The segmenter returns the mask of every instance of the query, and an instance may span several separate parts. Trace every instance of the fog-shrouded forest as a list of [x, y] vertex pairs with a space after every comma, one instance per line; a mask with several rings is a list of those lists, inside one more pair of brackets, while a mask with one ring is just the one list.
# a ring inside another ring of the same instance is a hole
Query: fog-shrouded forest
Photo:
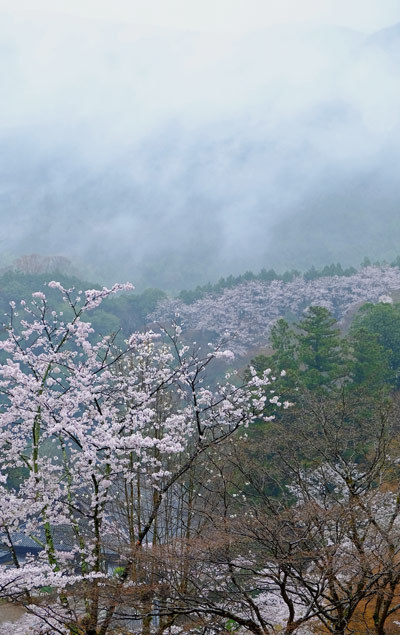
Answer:
[[60, 254], [79, 264], [84, 276], [109, 283], [117, 279], [132, 279], [137, 286], [178, 290], [249, 269], [322, 266], [334, 261], [356, 266], [367, 253], [372, 260], [392, 259], [397, 255], [400, 232], [398, 223], [399, 107], [400, 24], [366, 32], [334, 24], [287, 24], [234, 33], [171, 29], [69, 16], [54, 16], [49, 22], [39, 13], [33, 16], [3, 14], [0, 27], [1, 73], [4, 80], [0, 130], [1, 158], [2, 257], [5, 265], [25, 253]]
[[400, 630], [400, 23], [398, 0], [212, 0], [134, 0], [4, 1], [0, 5], [0, 472], [0, 635], [279, 635], [396, 635]]

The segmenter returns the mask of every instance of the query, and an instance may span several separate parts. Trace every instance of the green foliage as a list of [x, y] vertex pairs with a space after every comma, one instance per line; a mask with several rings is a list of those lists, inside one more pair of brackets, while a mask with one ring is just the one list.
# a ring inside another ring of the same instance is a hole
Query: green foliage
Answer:
[[91, 323], [95, 331], [103, 335], [116, 333], [120, 330], [121, 326], [119, 318], [115, 315], [110, 312], [101, 309], [97, 309], [96, 312], [86, 314], [83, 319], [83, 320]]
[[349, 267], [344, 269], [340, 263], [336, 264], [326, 265], [323, 269], [317, 270], [314, 266], [306, 272], [305, 272], [303, 276], [305, 280], [311, 280], [323, 277], [340, 276], [350, 276], [357, 272], [354, 267]]
[[380, 303], [375, 305], [371, 304], [367, 304], [363, 306], [355, 317], [351, 330], [353, 336], [358, 330], [362, 329], [370, 334], [375, 335], [377, 341], [387, 355], [391, 374], [391, 380], [396, 386], [400, 386], [400, 303], [392, 304]]
[[[300, 393], [305, 390], [323, 396], [340, 393], [344, 388], [348, 391], [361, 390], [371, 395], [378, 395], [400, 381], [400, 305], [380, 304], [376, 305], [366, 304], [356, 317], [347, 337], [342, 337], [336, 320], [325, 307], [314, 306], [309, 308], [304, 318], [292, 326], [280, 318], [270, 332], [270, 342], [274, 352], [270, 355], [258, 355], [251, 363], [260, 375], [266, 368], [271, 368], [274, 375], [278, 377], [276, 389], [282, 400], [297, 401]], [[280, 377], [281, 369], [286, 372]]]
[[[270, 338], [270, 342], [274, 350], [272, 355], [261, 354], [252, 359], [251, 364], [258, 374], [260, 374], [269, 367], [274, 376], [279, 375], [283, 369], [285, 372], [284, 379], [278, 380], [280, 390], [284, 385], [287, 389], [289, 385], [297, 383], [294, 378], [297, 377], [298, 364], [296, 360], [297, 350], [297, 339], [294, 331], [284, 319], [279, 319], [271, 329]], [[246, 377], [250, 379], [250, 373], [246, 370]]]
[[311, 390], [323, 389], [332, 390], [341, 385], [341, 380], [346, 376], [345, 355], [345, 348], [335, 319], [325, 307], [310, 307], [304, 319], [292, 327], [283, 319], [278, 320], [271, 330], [270, 341], [274, 351], [272, 355], [259, 357], [254, 360], [256, 370], [260, 372], [271, 366], [275, 375], [279, 376], [283, 369], [284, 374], [278, 381], [277, 389], [284, 398], [290, 401], [294, 391], [301, 387]]
[[85, 288], [100, 288], [100, 286], [85, 282], [74, 276], [68, 276], [56, 273], [26, 274], [10, 270], [3, 273], [0, 277], [0, 307], [3, 312], [8, 312], [9, 308], [9, 302], [13, 300], [16, 301], [23, 299], [28, 300], [33, 292], [43, 289], [46, 295], [53, 302], [51, 302], [55, 309], [61, 308], [62, 303], [59, 294], [54, 290], [47, 287], [47, 283], [51, 280], [57, 279], [65, 288], [69, 288], [74, 287], [78, 289]]
[[[298, 339], [294, 329], [283, 319], [279, 319], [271, 329], [270, 338], [270, 342], [274, 350], [273, 354], [269, 358], [265, 360], [265, 365], [255, 370], [263, 370], [266, 368], [271, 367], [273, 375], [277, 377], [276, 386], [276, 391], [282, 400], [291, 402], [295, 397], [299, 383], [299, 367], [297, 359], [298, 351]], [[285, 374], [281, 374], [283, 370]]]
[[267, 271], [264, 267], [260, 272], [259, 277], [260, 280], [265, 281], [272, 281], [278, 279], [278, 275], [273, 268]]
[[351, 356], [349, 363], [349, 375], [352, 383], [358, 386], [363, 386], [371, 393], [375, 393], [391, 383], [393, 379], [393, 372], [390, 366], [389, 356], [388, 352], [380, 342], [378, 334], [370, 331], [362, 325], [361, 327], [351, 329], [348, 340]]
[[117, 578], [122, 578], [125, 571], [125, 567], [121, 566], [118, 566], [114, 568], [113, 572], [113, 576]]
[[228, 632], [232, 632], [238, 630], [240, 626], [236, 621], [232, 619], [228, 619], [226, 623], [225, 627]]
[[110, 313], [119, 320], [119, 325], [125, 335], [137, 330], [142, 329], [146, 324], [147, 315], [153, 311], [156, 307], [157, 303], [167, 297], [165, 293], [158, 289], [147, 289], [140, 294], [131, 293], [107, 299], [103, 305], [106, 311]]
[[298, 325], [300, 332], [297, 337], [298, 344], [297, 361], [301, 374], [302, 382], [310, 391], [323, 387], [332, 388], [345, 374], [343, 349], [337, 322], [325, 307], [313, 306], [308, 309], [306, 317]]
[[272, 269], [267, 271], [264, 267], [257, 275], [251, 271], [247, 271], [243, 274], [236, 277], [231, 275], [226, 278], [220, 278], [218, 282], [213, 285], [209, 282], [205, 285], [201, 286], [197, 286], [194, 290], [182, 290], [178, 296], [185, 304], [190, 304], [202, 298], [208, 293], [221, 294], [226, 289], [231, 288], [247, 281], [264, 281], [271, 282], [275, 280], [280, 280], [284, 282], [290, 282], [296, 277], [301, 275], [300, 271], [294, 270], [285, 271], [283, 274], [278, 274]]
[[274, 354], [272, 355], [272, 359], [275, 365], [279, 366], [287, 372], [291, 370], [296, 370], [297, 364], [295, 360], [297, 344], [296, 336], [294, 331], [284, 319], [279, 319], [271, 329], [270, 338], [270, 342], [274, 350]]
[[[103, 334], [109, 334], [121, 331], [121, 337], [129, 335], [133, 331], [141, 329], [146, 325], [146, 316], [154, 310], [158, 302], [166, 298], [166, 294], [158, 289], [147, 289], [140, 294], [131, 293], [109, 298], [104, 302], [101, 309], [86, 316], [87, 320], [93, 323], [95, 330]], [[99, 284], [88, 283], [76, 277], [56, 273], [48, 274], [26, 274], [10, 270], [0, 275], [0, 310], [3, 314], [9, 312], [9, 305], [10, 301], [28, 300], [32, 293], [42, 289], [49, 300], [56, 310], [64, 310], [64, 318], [67, 320], [73, 317], [66, 314], [64, 305], [60, 300], [59, 294], [46, 285], [52, 279], [56, 279], [67, 289], [73, 287], [78, 290], [84, 288], [101, 288]]]

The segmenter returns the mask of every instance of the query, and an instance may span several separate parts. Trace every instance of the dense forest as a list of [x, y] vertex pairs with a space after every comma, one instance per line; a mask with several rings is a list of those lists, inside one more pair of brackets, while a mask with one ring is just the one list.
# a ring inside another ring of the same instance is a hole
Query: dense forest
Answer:
[[[17, 622], [0, 624], [0, 632], [85, 635], [128, 633], [156, 634], [283, 633], [389, 634], [398, 632], [400, 617], [400, 515], [399, 464], [400, 310], [396, 289], [400, 289], [399, 265], [366, 262], [359, 270], [344, 270], [338, 265], [301, 274], [248, 274], [196, 291], [198, 298], [169, 298], [160, 289], [135, 293], [130, 284], [100, 287], [59, 272], [4, 271], [0, 279], [0, 299], [4, 322], [0, 344], [1, 551], [0, 588], [3, 601], [21, 611]], [[242, 333], [232, 332], [233, 315], [226, 307], [236, 305]]]
[[[280, 317], [287, 317], [290, 321], [300, 316], [303, 310], [311, 304], [327, 306], [337, 318], [342, 319], [362, 303], [374, 301], [400, 287], [400, 256], [391, 262], [372, 262], [366, 256], [359, 268], [343, 267], [340, 263], [328, 265], [319, 270], [314, 267], [303, 272], [293, 270], [277, 273], [273, 270], [262, 269], [258, 274], [248, 271], [238, 276], [230, 276], [191, 290], [182, 290], [174, 296], [158, 288], [131, 292], [118, 297], [108, 298], [92, 318], [95, 326], [102, 333], [115, 333], [120, 331], [123, 337], [152, 324], [161, 322], [165, 325], [179, 312], [184, 330], [196, 330], [207, 334], [215, 340], [228, 333], [235, 352], [246, 355], [249, 350], [265, 345], [271, 325]], [[92, 287], [100, 290], [101, 284], [82, 280], [70, 261], [62, 257], [44, 257], [37, 254], [31, 254], [18, 259], [10, 266], [0, 271], [0, 309], [4, 314], [8, 310], [9, 302], [27, 298], [53, 278], [61, 282], [65, 288], [72, 287], [79, 289]], [[52, 302], [60, 307], [60, 301], [54, 290], [48, 289], [47, 293]]]

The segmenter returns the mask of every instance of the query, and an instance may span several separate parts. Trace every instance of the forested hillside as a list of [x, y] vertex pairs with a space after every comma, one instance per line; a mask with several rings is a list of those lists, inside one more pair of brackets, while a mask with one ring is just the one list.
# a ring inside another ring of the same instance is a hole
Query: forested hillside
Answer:
[[[222, 338], [229, 339], [231, 349], [240, 356], [267, 345], [271, 328], [278, 318], [284, 317], [292, 321], [300, 317], [308, 306], [315, 305], [327, 307], [337, 319], [348, 321], [358, 307], [367, 302], [390, 302], [392, 293], [400, 289], [400, 271], [397, 260], [390, 265], [372, 265], [367, 258], [358, 271], [354, 268], [344, 268], [337, 264], [318, 270], [313, 267], [302, 275], [297, 269], [279, 275], [273, 270], [262, 270], [258, 275], [249, 272], [237, 277], [232, 276], [190, 291], [182, 291], [175, 299], [159, 289], [148, 289], [140, 293], [132, 291], [117, 298], [107, 299], [93, 317], [96, 329], [103, 333], [118, 333], [121, 340], [136, 329], [144, 329], [151, 325], [157, 329], [159, 324], [166, 326], [178, 315], [184, 332], [196, 333], [216, 343]], [[23, 273], [17, 270], [9, 270], [0, 275], [0, 309], [5, 314], [8, 310], [10, 301], [16, 301], [28, 297], [53, 277], [61, 282], [65, 288], [102, 288], [97, 284], [89, 284], [76, 277], [55, 271], [44, 273]], [[52, 302], [60, 306], [58, 296], [51, 289], [46, 292]]]
[[[131, 292], [123, 296], [104, 303], [101, 311], [97, 312], [93, 318], [95, 326], [103, 333], [115, 333], [119, 331], [126, 336], [135, 330], [144, 328], [148, 321], [148, 315], [154, 310], [159, 302], [167, 297], [165, 293], [158, 289], [148, 289], [140, 293]], [[100, 289], [101, 285], [84, 281], [75, 275], [70, 275], [56, 269], [47, 272], [27, 273], [15, 269], [3, 272], [0, 276], [0, 310], [3, 314], [8, 312], [10, 302], [28, 298], [37, 290], [45, 287], [48, 296], [56, 308], [60, 308], [62, 300], [52, 289], [48, 289], [47, 284], [51, 279], [55, 279], [63, 284], [64, 288], [73, 288], [77, 291], [84, 288], [91, 288]]]
[[[290, 282], [249, 280], [190, 304], [162, 299], [158, 311], [173, 303], [175, 313], [166, 331], [160, 323], [121, 339], [101, 330], [122, 311], [121, 321], [146, 298], [132, 295], [131, 284], [81, 290], [54, 281], [43, 283], [42, 277], [10, 272], [3, 277], [2, 303], [8, 280], [8, 293], [20, 293], [39, 280], [41, 289], [8, 304], [0, 341], [0, 499], [0, 592], [2, 600], [22, 611], [16, 624], [0, 624], [0, 633], [24, 635], [112, 635], [139, 633], [143, 635], [216, 635], [233, 631], [257, 635], [330, 633], [338, 635], [395, 634], [400, 620], [400, 517], [399, 466], [400, 306], [389, 295], [400, 284], [398, 267], [367, 267], [345, 276], [296, 277]], [[268, 343], [269, 350], [255, 356], [242, 374], [231, 368], [234, 358], [225, 332], [202, 348], [188, 338], [203, 328], [202, 322], [185, 326], [176, 308], [203, 306], [213, 321], [230, 325], [232, 318], [226, 307], [226, 294], [248, 311], [246, 336], [233, 342], [241, 355], [248, 347]], [[252, 333], [250, 327], [269, 301], [272, 306], [268, 327]], [[351, 310], [353, 315], [344, 334], [338, 319]], [[64, 278], [69, 285], [80, 281]], [[289, 314], [290, 323], [279, 315]]]
[[[298, 275], [291, 281], [252, 279], [215, 292], [210, 292], [191, 304], [187, 304], [181, 299], [162, 300], [150, 317], [155, 321], [166, 322], [178, 313], [186, 329], [205, 331], [217, 338], [229, 334], [232, 349], [239, 354], [245, 354], [248, 350], [267, 344], [270, 328], [280, 316], [295, 320], [310, 305], [326, 306], [338, 319], [344, 318], [358, 306], [367, 302], [378, 302], [381, 296], [389, 296], [392, 290], [400, 289], [400, 269], [396, 266], [367, 266], [350, 275], [314, 277]], [[382, 300], [390, 301], [389, 297]]]

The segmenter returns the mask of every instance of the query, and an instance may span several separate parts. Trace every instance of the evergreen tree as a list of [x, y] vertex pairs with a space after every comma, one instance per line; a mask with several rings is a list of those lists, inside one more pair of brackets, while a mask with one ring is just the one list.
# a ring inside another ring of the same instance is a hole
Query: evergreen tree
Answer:
[[392, 375], [391, 380], [397, 387], [400, 386], [400, 303], [393, 304], [385, 303], [374, 304], [367, 304], [362, 307], [355, 318], [352, 329], [353, 333], [358, 329], [363, 328], [371, 334], [375, 335], [379, 344], [383, 347], [387, 354]]
[[298, 346], [296, 334], [293, 328], [283, 319], [279, 319], [272, 328], [270, 334], [270, 342], [275, 352], [265, 360], [263, 369], [270, 367], [276, 379], [276, 389], [282, 399], [292, 402], [295, 397], [299, 383], [299, 367], [297, 359], [297, 350]]
[[371, 394], [381, 390], [390, 383], [393, 377], [393, 373], [390, 367], [390, 353], [380, 344], [378, 334], [372, 333], [364, 327], [352, 330], [348, 339], [350, 348], [349, 371], [349, 376], [355, 387], [363, 387]]
[[297, 342], [296, 341], [296, 335], [294, 331], [289, 325], [287, 321], [280, 318], [272, 328], [270, 334], [270, 342], [274, 350], [274, 352], [271, 358], [275, 367], [278, 368], [283, 369], [287, 372], [297, 370], [296, 355]]
[[337, 325], [337, 321], [325, 307], [310, 306], [305, 317], [298, 325], [300, 332], [298, 336], [298, 362], [300, 367], [302, 383], [310, 390], [321, 388], [331, 389], [337, 386], [340, 379], [345, 377], [344, 348]]

